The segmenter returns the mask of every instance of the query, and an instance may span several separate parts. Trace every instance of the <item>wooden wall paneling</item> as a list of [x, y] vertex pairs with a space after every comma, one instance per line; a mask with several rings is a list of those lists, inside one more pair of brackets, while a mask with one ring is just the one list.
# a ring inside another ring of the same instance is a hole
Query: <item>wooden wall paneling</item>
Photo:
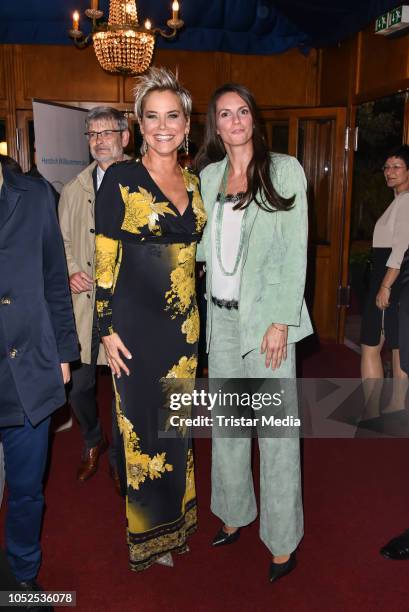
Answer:
[[16, 134], [16, 114], [12, 112], [8, 112], [6, 116], [6, 128], [7, 148], [7, 152], [9, 156], [18, 161], [18, 154]]
[[62, 102], [81, 101], [92, 101], [96, 103], [121, 103], [120, 91], [120, 77], [106, 73], [97, 62], [93, 48], [79, 50], [71, 46], [27, 45], [16, 45], [18, 64], [16, 69], [17, 89], [17, 108], [24, 109], [31, 109], [31, 98], [37, 98]]
[[6, 56], [7, 52], [7, 47], [4, 45], [0, 45], [0, 110], [4, 111], [8, 111], [9, 108], [7, 92], [7, 86], [10, 75], [9, 72], [7, 58]]
[[409, 92], [406, 92], [405, 95], [404, 117], [403, 127], [402, 142], [408, 144], [409, 142]]
[[27, 105], [30, 109], [32, 107], [31, 100], [29, 102], [24, 99], [24, 90], [25, 88], [24, 77], [23, 54], [22, 45], [13, 45], [13, 52], [14, 62], [13, 66], [14, 70], [14, 76], [15, 100], [16, 108], [23, 108]]
[[319, 105], [323, 103], [321, 103], [322, 91], [322, 84], [323, 76], [322, 78], [323, 70], [323, 49], [317, 49], [317, 58], [316, 89], [316, 97], [314, 105]]
[[[224, 53], [171, 51], [158, 49], [155, 54], [154, 64], [168, 66], [174, 69], [177, 65], [181, 79], [192, 93], [196, 112], [205, 112], [210, 95], [216, 87], [229, 80], [236, 80], [248, 85], [255, 95], [260, 105], [265, 107], [278, 106], [301, 106], [316, 104], [318, 83], [318, 55], [314, 50], [307, 58], [297, 50], [292, 50], [280, 55], [266, 56], [247, 56]], [[126, 109], [133, 101], [132, 87], [134, 79], [108, 74], [99, 66], [92, 48], [80, 50], [70, 46], [27, 45], [13, 45], [16, 98], [16, 108], [30, 110], [32, 97], [85, 106], [91, 106], [102, 103], [111, 104]]]
[[31, 167], [29, 136], [29, 122], [33, 120], [33, 112], [30, 110], [19, 110], [16, 114], [16, 123], [19, 135], [19, 149], [16, 158], [23, 170], [23, 172], [29, 171]]
[[340, 44], [336, 47], [321, 49], [321, 86], [320, 105], [346, 105], [350, 106], [398, 92], [409, 88], [409, 36], [405, 35], [397, 38], [390, 38], [374, 34], [374, 23], [353, 38]]
[[[169, 68], [173, 71], [178, 70], [179, 77], [181, 81], [191, 93], [193, 98], [194, 110], [197, 112], [205, 112], [208, 102], [210, 96], [216, 87], [230, 80], [230, 54], [211, 52], [198, 52], [172, 51], [159, 49], [155, 51], [153, 63], [156, 66], [163, 66]], [[123, 97], [125, 102], [132, 103], [134, 98], [132, 91], [135, 80], [132, 76], [124, 79], [124, 90]]]
[[393, 39], [379, 35], [374, 34], [374, 25], [372, 24], [367, 29], [360, 33], [361, 41], [361, 51], [359, 61], [359, 76], [356, 89], [356, 102], [364, 101], [391, 94], [409, 87], [409, 35]]
[[306, 56], [302, 55], [296, 48], [285, 53], [268, 56], [248, 56], [235, 54], [231, 54], [231, 77], [233, 81], [239, 81], [251, 89], [261, 107], [273, 107], [310, 106], [316, 103], [318, 64], [316, 51]]
[[13, 45], [4, 45], [1, 50], [2, 60], [2, 68], [1, 72], [3, 81], [0, 85], [1, 90], [4, 94], [5, 99], [3, 108], [5, 113], [7, 146], [8, 154], [15, 159], [18, 160], [18, 154], [16, 136], [16, 114], [15, 110], [16, 102], [15, 95], [14, 68]]
[[358, 36], [340, 43], [336, 46], [326, 48], [321, 50], [321, 61], [320, 92], [319, 103], [324, 106], [346, 106], [355, 92], [355, 74], [357, 65], [358, 43]]
[[321, 78], [320, 80], [321, 70], [321, 66], [320, 57], [319, 53], [317, 49], [311, 49], [309, 53], [310, 57], [309, 70], [310, 68], [310, 74], [307, 80], [306, 100], [307, 105], [311, 106], [315, 106], [319, 104], [320, 96]]

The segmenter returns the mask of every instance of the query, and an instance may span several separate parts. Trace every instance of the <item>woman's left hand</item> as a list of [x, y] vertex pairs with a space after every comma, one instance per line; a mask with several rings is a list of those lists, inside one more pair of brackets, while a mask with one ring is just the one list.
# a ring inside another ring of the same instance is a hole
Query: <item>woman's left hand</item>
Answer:
[[390, 291], [389, 289], [385, 287], [381, 287], [378, 292], [376, 298], [376, 306], [381, 310], [385, 310], [390, 304], [389, 300], [390, 298]]
[[260, 351], [262, 354], [266, 353], [265, 360], [265, 365], [267, 369], [271, 366], [272, 370], [278, 369], [281, 365], [282, 361], [287, 359], [287, 348], [288, 326], [285, 324], [276, 324], [274, 323], [268, 327], [263, 337]]

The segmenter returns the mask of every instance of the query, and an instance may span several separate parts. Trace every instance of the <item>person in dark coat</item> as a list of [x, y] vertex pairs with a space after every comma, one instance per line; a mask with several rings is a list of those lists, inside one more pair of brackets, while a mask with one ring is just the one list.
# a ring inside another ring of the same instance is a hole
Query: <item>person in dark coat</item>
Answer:
[[[404, 254], [400, 270], [400, 283], [401, 287], [400, 291], [399, 308], [399, 341], [400, 363], [401, 368], [405, 373], [409, 375], [409, 248]], [[380, 552], [383, 557], [394, 560], [409, 560], [409, 528], [397, 536], [392, 538], [388, 543], [381, 548]], [[404, 405], [407, 405], [407, 399]], [[403, 412], [407, 413], [407, 409]]]
[[[16, 160], [8, 155], [0, 154], [0, 166], [7, 166], [11, 171], [22, 174], [22, 170], [20, 166]], [[5, 477], [4, 466], [3, 447], [0, 439], [0, 507], [2, 502], [3, 497]], [[2, 575], [2, 571], [0, 571], [0, 577]], [[0, 570], [2, 569], [1, 566], [1, 561], [0, 564]]]
[[70, 362], [79, 357], [63, 244], [57, 219], [53, 195], [45, 181], [14, 173], [0, 163], [0, 437], [3, 443], [8, 491], [5, 543], [8, 563], [21, 589], [36, 590], [40, 588], [36, 581], [41, 559], [40, 532], [43, 509], [43, 497], [42, 484], [47, 456], [50, 415], [65, 402], [65, 385], [70, 379]]
[[[404, 255], [400, 270], [400, 281], [401, 287], [399, 305], [399, 342], [400, 362], [401, 368], [405, 373], [409, 375], [409, 249], [407, 249]], [[380, 552], [383, 557], [394, 560], [409, 560], [409, 528], [402, 533], [390, 540], [386, 545], [381, 548]]]

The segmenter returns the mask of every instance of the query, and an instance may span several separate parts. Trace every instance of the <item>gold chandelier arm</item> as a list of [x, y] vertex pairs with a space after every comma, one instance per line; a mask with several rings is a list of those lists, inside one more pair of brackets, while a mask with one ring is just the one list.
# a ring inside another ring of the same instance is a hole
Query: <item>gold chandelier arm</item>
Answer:
[[158, 28], [152, 28], [150, 31], [155, 35], [159, 35], [167, 39], [172, 39], [176, 37], [177, 31], [175, 28], [170, 31], [164, 29]]
[[83, 32], [79, 31], [70, 31], [69, 34], [72, 39], [74, 44], [77, 48], [82, 49], [90, 45], [92, 41], [92, 38], [93, 32], [91, 32], [86, 36], [84, 36]]
[[184, 25], [183, 20], [177, 19], [171, 19], [166, 22], [169, 30], [158, 28], [154, 28], [150, 30], [155, 34], [158, 34], [164, 38], [171, 39], [175, 37], [178, 32]]

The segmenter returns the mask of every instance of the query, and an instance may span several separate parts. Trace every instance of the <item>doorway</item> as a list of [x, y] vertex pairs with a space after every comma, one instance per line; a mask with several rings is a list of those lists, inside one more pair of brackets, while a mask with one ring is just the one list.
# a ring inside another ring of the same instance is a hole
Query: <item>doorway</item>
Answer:
[[393, 199], [393, 193], [385, 184], [382, 166], [389, 152], [404, 142], [406, 129], [405, 121], [407, 102], [407, 93], [399, 93], [394, 95], [361, 104], [356, 110], [356, 125], [358, 129], [357, 147], [355, 152], [352, 179], [351, 210], [351, 222], [349, 264], [350, 305], [346, 314], [344, 342], [355, 351], [360, 352], [360, 331], [362, 314], [368, 289], [371, 269], [371, 253], [372, 239], [375, 223]]
[[339, 288], [341, 284], [345, 243], [350, 238], [343, 231], [346, 201], [345, 194], [345, 144], [346, 108], [303, 108], [264, 111], [263, 115], [266, 125], [270, 147], [273, 151], [287, 153], [296, 157], [303, 166], [307, 178], [308, 188], [309, 220], [309, 247], [306, 292], [306, 299], [319, 338], [325, 340], [339, 341], [342, 320], [339, 305]]

